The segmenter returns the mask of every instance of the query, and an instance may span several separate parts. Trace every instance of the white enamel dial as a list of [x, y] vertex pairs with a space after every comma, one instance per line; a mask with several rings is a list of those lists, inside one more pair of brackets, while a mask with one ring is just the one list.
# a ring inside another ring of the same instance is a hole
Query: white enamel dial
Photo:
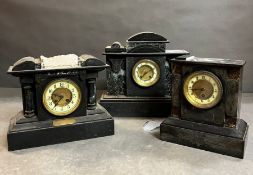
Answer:
[[71, 80], [65, 79], [58, 79], [48, 84], [43, 93], [43, 104], [47, 111], [57, 116], [64, 116], [70, 114], [75, 111], [80, 104], [81, 98], [81, 92], [79, 87], [76, 83]]

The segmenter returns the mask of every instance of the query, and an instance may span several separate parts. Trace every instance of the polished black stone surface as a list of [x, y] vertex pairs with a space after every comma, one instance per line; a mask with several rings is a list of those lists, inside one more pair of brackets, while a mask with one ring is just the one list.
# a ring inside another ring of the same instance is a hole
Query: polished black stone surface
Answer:
[[248, 126], [246, 122], [242, 119], [238, 120], [236, 128], [221, 127], [199, 123], [184, 120], [180, 120], [173, 117], [169, 117], [161, 124], [160, 129], [160, 134], [161, 140], [175, 143], [196, 148], [214, 152], [235, 157], [239, 158], [243, 158], [244, 156], [247, 138]]
[[39, 121], [35, 118], [23, 118], [22, 112], [13, 118], [11, 120], [7, 136], [8, 144], [8, 150], [11, 151], [35, 147], [67, 142], [87, 139], [100, 137], [112, 135], [114, 134], [114, 121], [110, 114], [105, 110], [99, 106], [99, 109], [93, 110], [88, 111], [88, 115], [86, 116], [71, 118], [77, 121], [72, 124], [68, 124], [61, 126], [54, 126], [53, 124], [54, 120]]

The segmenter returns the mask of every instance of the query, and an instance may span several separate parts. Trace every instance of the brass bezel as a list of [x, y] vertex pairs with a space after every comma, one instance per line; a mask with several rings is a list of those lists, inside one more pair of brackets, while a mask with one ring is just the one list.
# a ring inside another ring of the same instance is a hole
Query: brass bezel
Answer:
[[[208, 71], [196, 71], [187, 76], [183, 84], [183, 92], [185, 97], [189, 103], [198, 108], [204, 109], [208, 109], [213, 107], [220, 102], [221, 99], [223, 94], [223, 89], [222, 84], [219, 78], [214, 74]], [[217, 96], [214, 100], [207, 104], [201, 104], [197, 102], [189, 95], [188, 90], [188, 85], [193, 77], [199, 76], [200, 75], [205, 75], [209, 76], [216, 82], [218, 90], [218, 92]]]
[[[62, 78], [60, 79], [54, 80], [52, 81], [48, 84], [43, 92], [43, 104], [46, 110], [50, 113], [56, 116], [65, 116], [70, 114], [76, 110], [79, 106], [81, 101], [81, 91], [78, 85], [73, 81], [68, 79]], [[49, 87], [50, 87], [54, 84], [59, 82], [67, 82], [72, 85], [77, 89], [78, 95], [77, 100], [78, 100], [76, 105], [72, 108], [70, 110], [61, 112], [52, 110], [47, 104], [46, 101], [46, 92], [48, 91]]]
[[[136, 63], [135, 64], [132, 70], [132, 76], [136, 84], [138, 84], [140, 86], [145, 87], [149, 87], [153, 85], [158, 82], [158, 81], [160, 78], [160, 69], [159, 65], [155, 62], [149, 59], [143, 59], [141, 60]], [[150, 82], [146, 82], [142, 81], [138, 78], [135, 75], [135, 71], [139, 64], [141, 64], [142, 63], [147, 63], [152, 64], [155, 68], [157, 72], [157, 75], [154, 80]]]

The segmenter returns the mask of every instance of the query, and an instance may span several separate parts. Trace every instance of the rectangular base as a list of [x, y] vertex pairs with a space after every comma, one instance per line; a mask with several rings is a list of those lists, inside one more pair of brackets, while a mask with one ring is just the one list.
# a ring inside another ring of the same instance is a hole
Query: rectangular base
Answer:
[[99, 101], [99, 104], [103, 106], [113, 117], [117, 116], [118, 117], [166, 117], [170, 114], [170, 110], [171, 100], [169, 97], [137, 97], [117, 96], [110, 96], [103, 93]]
[[238, 120], [236, 128], [229, 128], [210, 125], [204, 124], [183, 120], [177, 119], [178, 118], [169, 117], [161, 124], [160, 129], [160, 134], [161, 140], [179, 144], [183, 145], [197, 148], [222, 154], [239, 158], [243, 158], [244, 156], [247, 137], [248, 126], [246, 122], [240, 119]]
[[[95, 111], [91, 111], [87, 116], [76, 117], [65, 120], [55, 120], [39, 121], [35, 119], [19, 119], [22, 114], [21, 112], [18, 116], [12, 119], [7, 136], [8, 144], [8, 150], [10, 151], [28, 148], [48, 145], [68, 142], [99, 137], [108, 136], [114, 134], [114, 121], [112, 117], [108, 113], [103, 111], [98, 113], [92, 114]], [[67, 121], [74, 122], [74, 123], [63, 123]]]

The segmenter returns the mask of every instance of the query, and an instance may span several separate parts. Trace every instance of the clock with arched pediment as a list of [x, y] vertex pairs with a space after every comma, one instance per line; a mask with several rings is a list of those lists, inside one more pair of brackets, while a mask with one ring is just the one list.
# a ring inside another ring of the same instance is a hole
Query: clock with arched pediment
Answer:
[[151, 32], [141, 32], [129, 37], [126, 43], [126, 46], [122, 46], [119, 42], [114, 42], [112, 45], [105, 48], [106, 63], [111, 66], [107, 70], [107, 90], [103, 94], [99, 102], [103, 106], [114, 116], [128, 116], [132, 117], [136, 116], [157, 117], [167, 116], [170, 111], [167, 106], [171, 101], [171, 78], [170, 59], [189, 54], [186, 50], [170, 50], [166, 49], [166, 44], [170, 42], [164, 37], [158, 34]]

